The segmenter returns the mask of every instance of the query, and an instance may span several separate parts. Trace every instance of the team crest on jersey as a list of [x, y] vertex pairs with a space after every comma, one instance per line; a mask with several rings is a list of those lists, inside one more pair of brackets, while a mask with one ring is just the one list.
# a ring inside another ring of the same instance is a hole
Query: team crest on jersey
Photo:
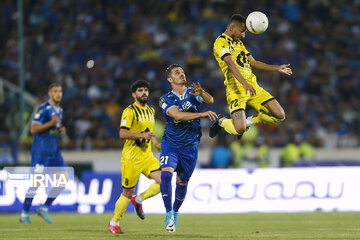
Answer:
[[150, 121], [153, 122], [154, 120], [153, 116], [150, 116]]
[[225, 49], [225, 45], [223, 49], [221, 49], [221, 51], [223, 54], [228, 53], [229, 53], [229, 51], [226, 47]]
[[167, 104], [166, 103], [162, 103], [161, 108], [165, 110], [167, 106]]
[[190, 108], [192, 105], [189, 101], [187, 101], [183, 103], [182, 106], [182, 110], [186, 110]]

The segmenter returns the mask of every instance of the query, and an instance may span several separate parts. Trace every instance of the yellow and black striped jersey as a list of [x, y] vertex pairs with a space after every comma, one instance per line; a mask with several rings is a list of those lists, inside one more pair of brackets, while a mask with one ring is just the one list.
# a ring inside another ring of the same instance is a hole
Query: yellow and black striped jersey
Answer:
[[252, 73], [252, 69], [248, 57], [250, 54], [241, 41], [235, 41], [224, 33], [215, 40], [213, 48], [214, 55], [225, 77], [225, 85], [231, 84], [233, 81], [237, 81], [230, 69], [229, 69], [227, 64], [223, 60], [226, 55], [231, 55], [234, 61], [238, 67], [242, 75], [248, 82], [250, 84], [256, 83], [256, 76]]
[[[152, 132], [154, 127], [155, 121], [155, 109], [147, 105], [143, 107], [139, 105], [135, 102], [124, 110], [122, 115], [121, 120], [120, 128], [127, 129], [133, 133], [141, 133], [150, 131]], [[127, 139], [123, 148], [122, 154], [122, 158], [129, 159], [148, 157], [148, 154], [152, 154], [151, 147], [151, 140], [147, 139]]]

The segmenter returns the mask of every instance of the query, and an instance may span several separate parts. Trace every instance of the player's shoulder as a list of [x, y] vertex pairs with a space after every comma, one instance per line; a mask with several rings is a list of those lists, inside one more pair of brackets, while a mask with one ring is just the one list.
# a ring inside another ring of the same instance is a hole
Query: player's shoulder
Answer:
[[159, 104], [160, 108], [164, 109], [162, 110], [166, 109], [166, 107], [170, 104], [172, 103], [170, 102], [174, 102], [175, 99], [173, 98], [175, 97], [173, 92], [169, 92], [163, 95], [159, 98]]
[[222, 33], [221, 35], [219, 35], [216, 39], [214, 43], [214, 46], [216, 44], [223, 43], [227, 44], [228, 42], [226, 38], [226, 35], [225, 37]]
[[242, 40], [237, 41], [239, 42], [239, 45], [245, 47], [244, 42], [243, 44]]
[[49, 102], [47, 101], [45, 102], [39, 105], [41, 106], [38, 107], [38, 111], [41, 110], [43, 111], [51, 109], [51, 106]]
[[160, 102], [163, 101], [164, 101], [174, 98], [174, 93], [171, 91], [166, 93], [160, 97]]
[[134, 104], [131, 104], [127, 106], [123, 111], [124, 112], [133, 112], [134, 108]]

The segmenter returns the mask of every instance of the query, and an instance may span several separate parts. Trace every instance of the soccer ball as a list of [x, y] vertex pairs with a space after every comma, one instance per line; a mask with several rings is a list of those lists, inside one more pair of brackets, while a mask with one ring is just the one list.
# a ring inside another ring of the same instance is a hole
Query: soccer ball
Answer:
[[257, 34], [263, 33], [267, 29], [268, 25], [268, 20], [267, 16], [263, 13], [258, 11], [254, 11], [247, 16], [246, 21], [246, 26], [248, 30], [252, 33]]

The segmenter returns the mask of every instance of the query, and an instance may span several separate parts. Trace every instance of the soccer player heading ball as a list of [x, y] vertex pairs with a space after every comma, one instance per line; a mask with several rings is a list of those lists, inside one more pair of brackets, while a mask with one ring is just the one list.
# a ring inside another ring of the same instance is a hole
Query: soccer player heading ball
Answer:
[[[199, 84], [193, 83], [191, 87], [186, 87], [186, 77], [183, 69], [178, 64], [173, 64], [168, 67], [166, 71], [166, 77], [171, 86], [172, 90], [160, 98], [159, 104], [167, 119], [167, 124], [161, 144], [160, 161], [160, 167], [162, 171], [160, 188], [164, 204], [166, 209], [165, 228], [170, 232], [175, 232], [178, 221], [178, 211], [185, 198], [187, 189], [187, 184], [193, 172], [196, 165], [198, 153], [198, 146], [201, 136], [201, 131], [200, 118], [208, 118], [211, 120], [217, 120], [217, 114], [211, 111], [200, 112], [200, 108], [203, 103], [212, 104], [214, 101], [212, 96], [204, 90]], [[172, 191], [171, 180], [174, 171], [177, 172], [175, 196], [175, 200], [172, 205]]]
[[[287, 75], [291, 75], [292, 71], [289, 64], [281, 65], [270, 65], [254, 59], [252, 55], [248, 52], [243, 43], [240, 39], [245, 37], [246, 27], [245, 18], [238, 14], [233, 14], [224, 33], [217, 38], [214, 44], [214, 55], [225, 77], [226, 95], [227, 101], [232, 119], [226, 119], [223, 115], [219, 115], [219, 119], [210, 127], [210, 137], [215, 137], [222, 126], [226, 132], [241, 137], [248, 127], [254, 124], [261, 123], [272, 124], [282, 122], [285, 118], [285, 114], [283, 109], [277, 100], [273, 96], [258, 85], [256, 77], [252, 72], [252, 68], [271, 71], [277, 71]], [[245, 113], [245, 109], [247, 104], [251, 106], [258, 111], [258, 114], [246, 118]]]

